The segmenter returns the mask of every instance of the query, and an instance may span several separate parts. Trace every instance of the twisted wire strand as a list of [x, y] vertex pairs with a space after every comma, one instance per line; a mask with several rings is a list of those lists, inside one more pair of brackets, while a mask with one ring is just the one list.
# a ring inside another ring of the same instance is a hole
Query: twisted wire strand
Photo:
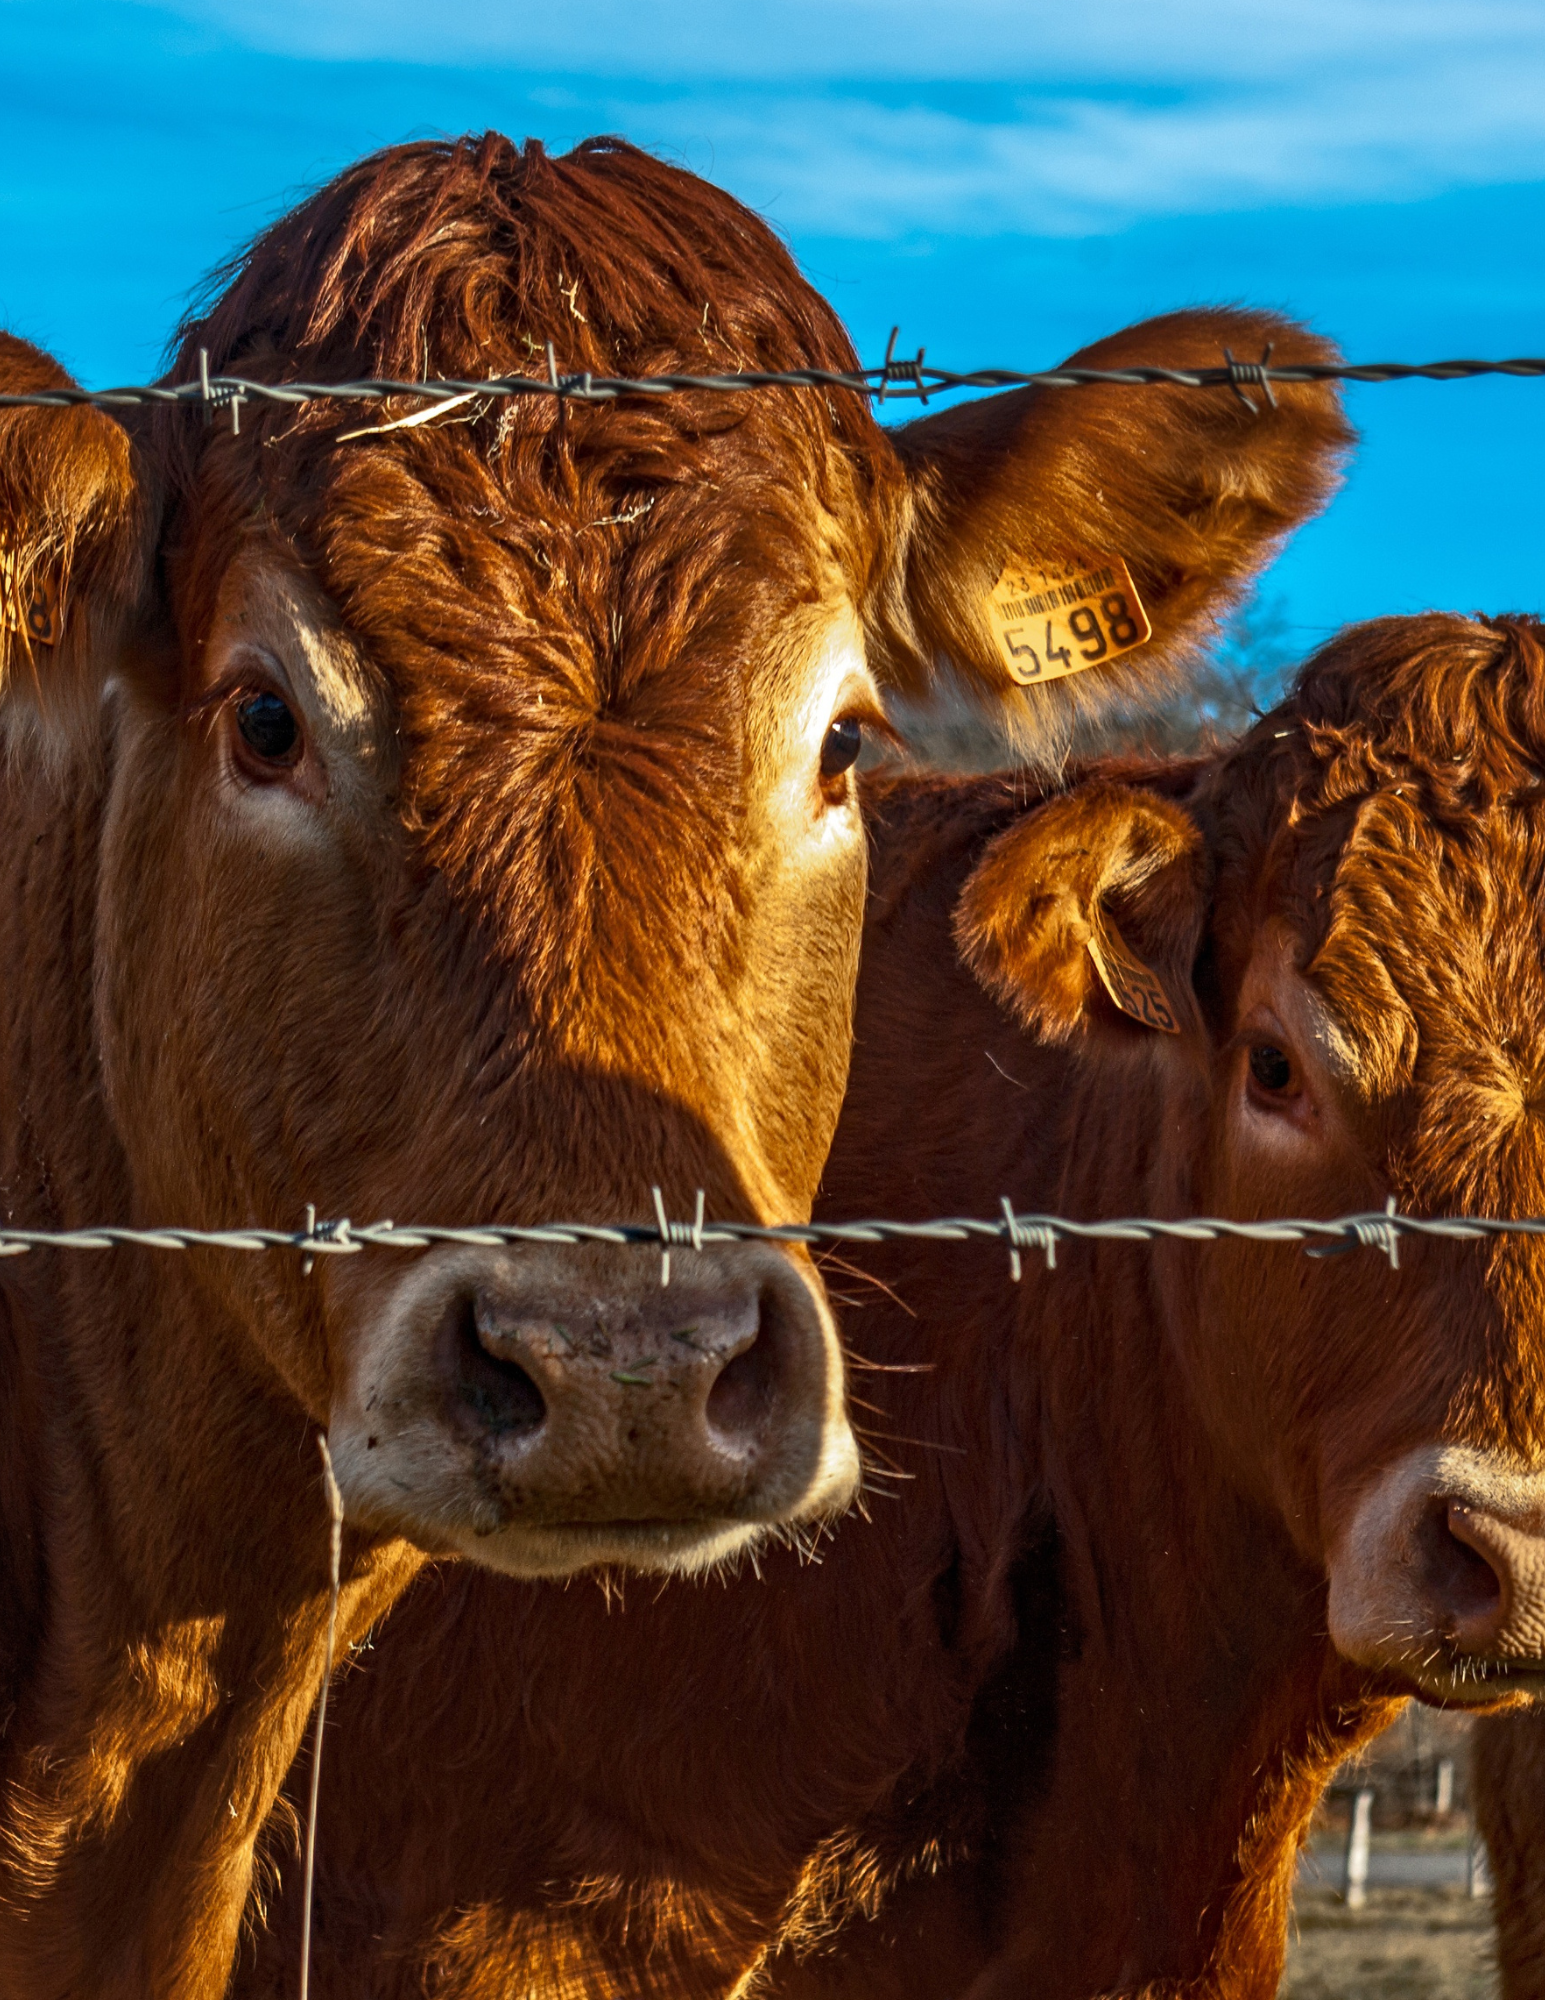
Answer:
[[1276, 1218], [1248, 1221], [1217, 1217], [1081, 1219], [1015, 1211], [1005, 1197], [1000, 1216], [763, 1224], [744, 1221], [671, 1221], [661, 1209], [653, 1222], [561, 1222], [456, 1226], [321, 1221], [299, 1230], [99, 1227], [68, 1230], [0, 1229], [0, 1257], [42, 1250], [105, 1250], [127, 1246], [168, 1251], [207, 1248], [248, 1252], [287, 1250], [307, 1257], [354, 1254], [369, 1248], [417, 1250], [439, 1245], [497, 1248], [536, 1243], [634, 1245], [662, 1250], [744, 1242], [820, 1245], [921, 1241], [997, 1244], [1016, 1254], [1024, 1248], [1042, 1250], [1054, 1264], [1056, 1246], [1061, 1242], [1204, 1243], [1235, 1241], [1300, 1245], [1321, 1256], [1366, 1246], [1396, 1258], [1402, 1238], [1472, 1241], [1508, 1236], [1545, 1237], [1545, 1217], [1415, 1217], [1392, 1209], [1328, 1218]]
[[916, 360], [891, 361], [854, 371], [811, 369], [610, 377], [588, 373], [410, 380], [367, 379], [339, 382], [266, 382], [239, 375], [206, 375], [187, 383], [129, 385], [98, 390], [67, 386], [0, 394], [0, 409], [94, 407], [109, 409], [154, 405], [228, 409], [237, 423], [242, 403], [296, 405], [312, 401], [365, 402], [407, 397], [434, 403], [539, 396], [599, 404], [623, 397], [705, 392], [730, 394], [777, 387], [843, 389], [885, 400], [922, 399], [947, 391], [1024, 387], [1076, 388], [1100, 385], [1140, 387], [1229, 388], [1241, 395], [1254, 385], [1270, 396], [1272, 385], [1340, 381], [1370, 384], [1418, 379], [1445, 382], [1491, 376], [1534, 378], [1545, 376], [1545, 357], [1444, 360], [1420, 363], [1275, 363], [1229, 359], [1217, 365], [1184, 368], [1138, 365], [1117, 369], [1066, 367], [1032, 372], [990, 367], [958, 372], [922, 364], [921, 352]]

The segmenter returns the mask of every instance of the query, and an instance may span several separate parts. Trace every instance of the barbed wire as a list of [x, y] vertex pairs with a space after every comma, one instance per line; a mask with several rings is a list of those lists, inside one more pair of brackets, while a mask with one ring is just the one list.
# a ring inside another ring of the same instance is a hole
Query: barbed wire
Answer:
[[236, 430], [243, 403], [293, 405], [314, 401], [377, 401], [413, 397], [429, 404], [425, 419], [447, 404], [535, 396], [599, 404], [627, 396], [660, 396], [702, 392], [735, 394], [768, 387], [842, 389], [884, 400], [922, 400], [949, 391], [1028, 387], [1073, 389], [1092, 386], [1229, 388], [1255, 409], [1245, 391], [1256, 387], [1274, 404], [1274, 385], [1337, 382], [1371, 384], [1410, 380], [1451, 381], [1490, 376], [1545, 377], [1545, 358], [1457, 359], [1418, 363], [1271, 362], [1269, 348], [1259, 361], [1238, 360], [1226, 349], [1221, 364], [1184, 367], [1137, 364], [1115, 369], [1065, 367], [1030, 372], [998, 367], [958, 371], [924, 365], [925, 348], [912, 358], [897, 360], [889, 348], [884, 363], [851, 371], [811, 368], [779, 371], [741, 370], [709, 374], [662, 373], [627, 378], [558, 370], [549, 343], [547, 373], [486, 378], [364, 379], [336, 382], [267, 382], [240, 375], [210, 374], [203, 356], [199, 378], [191, 382], [144, 384], [89, 390], [72, 385], [0, 394], [0, 409], [167, 406], [229, 411]]
[[315, 1220], [298, 1230], [99, 1227], [60, 1230], [0, 1229], [0, 1257], [42, 1250], [101, 1250], [129, 1247], [179, 1251], [204, 1248], [250, 1252], [287, 1250], [307, 1257], [353, 1254], [372, 1248], [415, 1250], [439, 1246], [502, 1248], [533, 1244], [642, 1246], [662, 1252], [744, 1242], [826, 1245], [929, 1241], [994, 1244], [1009, 1250], [1017, 1278], [1020, 1251], [1038, 1250], [1055, 1269], [1057, 1245], [1065, 1242], [1192, 1243], [1243, 1242], [1303, 1245], [1312, 1256], [1374, 1247], [1398, 1269], [1399, 1243], [1404, 1238], [1469, 1242], [1510, 1236], [1545, 1237], [1545, 1217], [1416, 1217], [1395, 1208], [1328, 1218], [1233, 1219], [1207, 1216], [1170, 1219], [1135, 1217], [1089, 1220], [1016, 1211], [1004, 1196], [998, 1217], [949, 1217], [770, 1224], [705, 1220], [701, 1194], [693, 1222], [670, 1219], [657, 1190], [654, 1222], [562, 1222], [452, 1226]]

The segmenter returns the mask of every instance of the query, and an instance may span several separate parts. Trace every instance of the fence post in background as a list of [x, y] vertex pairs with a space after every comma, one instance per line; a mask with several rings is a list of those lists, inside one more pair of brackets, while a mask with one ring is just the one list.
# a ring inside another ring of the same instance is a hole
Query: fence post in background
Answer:
[[1451, 1757], [1443, 1757], [1437, 1761], [1434, 1803], [1434, 1811], [1437, 1816], [1445, 1816], [1453, 1810], [1455, 1764]]
[[1374, 1794], [1372, 1789], [1365, 1787], [1358, 1790], [1354, 1798], [1345, 1858], [1343, 1898], [1349, 1908], [1358, 1909], [1365, 1906], [1369, 1865], [1371, 1818]]
[[1470, 1899], [1481, 1899], [1491, 1895], [1493, 1886], [1489, 1862], [1489, 1854], [1484, 1840], [1479, 1833], [1472, 1832], [1469, 1848], [1467, 1889]]

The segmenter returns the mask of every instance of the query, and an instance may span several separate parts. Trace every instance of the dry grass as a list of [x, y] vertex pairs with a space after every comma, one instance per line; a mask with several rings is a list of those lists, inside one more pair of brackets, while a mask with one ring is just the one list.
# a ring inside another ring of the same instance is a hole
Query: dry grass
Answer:
[[1350, 1911], [1333, 1890], [1301, 1887], [1295, 1902], [1295, 1922], [1281, 1994], [1283, 2000], [1498, 2000], [1489, 1899], [1471, 1900], [1462, 1889], [1371, 1889], [1365, 1909]]

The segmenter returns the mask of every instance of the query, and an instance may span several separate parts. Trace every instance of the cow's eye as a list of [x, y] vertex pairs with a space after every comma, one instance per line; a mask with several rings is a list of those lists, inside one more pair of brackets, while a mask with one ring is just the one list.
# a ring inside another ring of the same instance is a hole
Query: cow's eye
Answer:
[[1279, 1046], [1263, 1042], [1252, 1045], [1249, 1054], [1249, 1066], [1253, 1081], [1262, 1092], [1272, 1095], [1283, 1095], [1290, 1091], [1294, 1084], [1295, 1074], [1291, 1059]]
[[256, 756], [268, 762], [281, 763], [292, 757], [299, 741], [299, 728], [291, 709], [278, 695], [267, 690], [246, 697], [237, 708], [237, 725], [243, 741]]
[[857, 717], [840, 717], [831, 723], [823, 743], [820, 764], [821, 775], [824, 780], [833, 780], [849, 770], [857, 760], [862, 748], [862, 725]]

